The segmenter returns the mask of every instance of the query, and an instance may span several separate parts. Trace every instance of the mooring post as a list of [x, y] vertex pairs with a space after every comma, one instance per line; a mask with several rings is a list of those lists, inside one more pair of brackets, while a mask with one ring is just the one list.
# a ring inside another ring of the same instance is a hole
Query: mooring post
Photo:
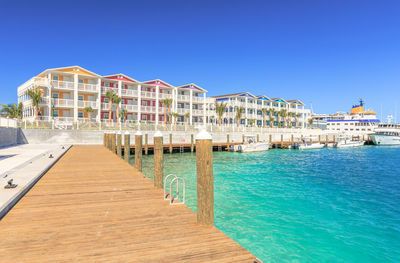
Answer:
[[135, 135], [135, 168], [138, 169], [141, 173], [142, 169], [142, 133], [139, 131], [137, 131]]
[[148, 155], [148, 134], [145, 134], [145, 155]]
[[108, 131], [106, 134], [106, 148], [110, 150], [110, 135]]
[[229, 138], [230, 140], [229, 136], [230, 137], [228, 133], [227, 135], [227, 148], [229, 151], [230, 146], [229, 144], [230, 142]]
[[112, 151], [115, 155], [116, 151], [116, 134], [114, 131], [112, 134]]
[[191, 134], [191, 152], [195, 151], [194, 150], [194, 136], [195, 135]]
[[169, 151], [171, 154], [173, 150], [172, 143], [172, 133], [170, 133], [169, 136], [169, 141], [170, 145], [169, 147]]
[[122, 157], [122, 136], [120, 131], [118, 131], [117, 136], [117, 154], [121, 159]]
[[159, 130], [154, 135], [154, 186], [157, 188], [163, 188], [163, 139], [162, 134]]
[[245, 141], [245, 136], [246, 135], [242, 134], [242, 143], [246, 142]]
[[292, 133], [291, 138], [291, 143], [295, 142], [294, 141], [294, 135]]
[[272, 134], [270, 134], [269, 137], [269, 142], [271, 145], [272, 147]]
[[318, 142], [321, 143], [321, 135], [318, 135]]
[[197, 223], [201, 225], [210, 226], [214, 226], [214, 200], [213, 169], [212, 146], [212, 137], [206, 130], [202, 130], [196, 137], [196, 155], [197, 177]]
[[333, 137], [333, 141], [336, 142], [336, 135], [334, 133]]
[[281, 134], [281, 147], [283, 143], [283, 134]]
[[259, 142], [259, 134], [257, 134], [257, 142]]
[[130, 135], [128, 131], [126, 131], [124, 137], [124, 160], [129, 163], [130, 153]]
[[326, 141], [325, 139], [326, 143], [328, 143], [329, 139], [327, 134], [326, 136]]
[[312, 135], [310, 135], [310, 143], [312, 143]]
[[106, 133], [103, 133], [103, 146], [107, 147], [106, 146], [106, 135], [107, 137]]

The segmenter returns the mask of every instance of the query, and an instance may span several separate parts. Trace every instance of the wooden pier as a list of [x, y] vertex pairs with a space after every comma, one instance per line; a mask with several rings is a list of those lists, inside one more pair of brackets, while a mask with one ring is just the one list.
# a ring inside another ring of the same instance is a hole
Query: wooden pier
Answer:
[[155, 189], [151, 180], [146, 178], [133, 167], [102, 146], [74, 146], [61, 159], [17, 204], [0, 222], [0, 262], [172, 262], [255, 262], [256, 257], [213, 226], [207, 227], [196, 224], [196, 214], [184, 205], [171, 206], [163, 197], [162, 189]]

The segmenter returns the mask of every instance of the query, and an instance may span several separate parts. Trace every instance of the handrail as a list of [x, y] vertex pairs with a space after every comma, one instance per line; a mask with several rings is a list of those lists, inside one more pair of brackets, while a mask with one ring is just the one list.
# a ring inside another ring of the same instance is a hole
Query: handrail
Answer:
[[[185, 203], [185, 181], [181, 178], [177, 176], [174, 174], [168, 174], [164, 179], [164, 200], [170, 200], [170, 205], [174, 205], [183, 204]], [[179, 182], [181, 182], [183, 186], [183, 191], [182, 200], [179, 202], [174, 202], [175, 199], [179, 200], [180, 197], [179, 192]], [[167, 180], [169, 177], [173, 177], [169, 185], [170, 191], [169, 193], [166, 192]], [[176, 196], [173, 196], [172, 193], [172, 188], [173, 184], [176, 180], [176, 188], [175, 190]]]

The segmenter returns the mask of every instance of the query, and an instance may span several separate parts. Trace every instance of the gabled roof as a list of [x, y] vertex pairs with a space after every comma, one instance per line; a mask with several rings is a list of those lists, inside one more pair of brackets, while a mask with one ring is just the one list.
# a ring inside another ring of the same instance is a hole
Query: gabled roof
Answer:
[[272, 100], [270, 98], [264, 95], [259, 95], [255, 97], [258, 99], [268, 100]]
[[169, 84], [166, 82], [159, 79], [154, 79], [156, 80], [151, 80], [143, 82], [141, 83], [146, 84], [157, 85], [167, 87], [173, 88], [174, 86], [170, 84]]
[[137, 83], [140, 82], [124, 74], [120, 73], [118, 74], [116, 74], [104, 76], [102, 77], [109, 79], [115, 79], [125, 81]]
[[289, 103], [293, 103], [298, 104], [304, 106], [306, 105], [301, 101], [296, 99], [297, 100], [290, 100], [286, 101]]
[[180, 85], [182, 86], [177, 86], [177, 88], [192, 89], [199, 90], [205, 92], [206, 92], [208, 91], [204, 89], [193, 83], [188, 83], [190, 84]]
[[252, 94], [248, 92], [240, 92], [242, 93], [226, 94], [227, 95], [212, 96], [212, 98], [217, 98], [232, 97], [241, 96], [245, 96], [253, 98], [255, 98], [257, 97]]
[[286, 103], [288, 102], [281, 98], [273, 98], [270, 100], [280, 102]]
[[43, 75], [47, 72], [51, 71], [55, 71], [71, 73], [78, 73], [82, 75], [86, 75], [90, 76], [101, 77], [101, 76], [82, 67], [78, 66], [67, 66], [69, 67], [64, 67], [47, 69], [39, 74], [38, 76], [42, 76]]

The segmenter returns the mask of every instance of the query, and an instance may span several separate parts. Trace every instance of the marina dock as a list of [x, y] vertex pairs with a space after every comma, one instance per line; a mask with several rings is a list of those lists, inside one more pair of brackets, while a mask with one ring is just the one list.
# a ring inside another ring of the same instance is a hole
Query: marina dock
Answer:
[[153, 187], [153, 183], [136, 169], [102, 146], [73, 146], [36, 184], [14, 207], [0, 222], [0, 248], [1, 262], [255, 262], [256, 257], [216, 228], [197, 225], [195, 213], [184, 205], [171, 206], [168, 202], [163, 200], [163, 191]]

